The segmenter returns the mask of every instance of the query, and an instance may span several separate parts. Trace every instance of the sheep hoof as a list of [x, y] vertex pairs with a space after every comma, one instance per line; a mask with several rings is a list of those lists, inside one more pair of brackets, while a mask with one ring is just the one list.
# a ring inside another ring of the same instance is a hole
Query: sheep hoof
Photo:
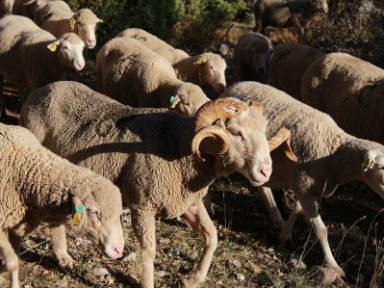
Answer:
[[73, 269], [74, 264], [74, 260], [68, 253], [64, 253], [62, 254], [57, 256], [58, 261], [61, 268]]
[[195, 278], [195, 277], [191, 275], [192, 276], [188, 276], [184, 278], [182, 282], [183, 282], [182, 288], [194, 288], [198, 287], [199, 283]]

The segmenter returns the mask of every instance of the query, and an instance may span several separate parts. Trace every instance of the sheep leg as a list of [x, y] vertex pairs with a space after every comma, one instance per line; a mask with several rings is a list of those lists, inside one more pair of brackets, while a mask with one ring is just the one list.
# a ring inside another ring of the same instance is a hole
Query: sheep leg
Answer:
[[295, 201], [295, 206], [290, 215], [287, 221], [282, 225], [281, 230], [279, 237], [279, 238], [281, 245], [284, 245], [292, 240], [292, 235], [293, 227], [299, 214], [302, 212], [302, 207], [299, 201]]
[[267, 207], [270, 219], [272, 222], [274, 227], [279, 230], [282, 231], [283, 228], [285, 223], [281, 215], [281, 213], [276, 203], [271, 189], [267, 187], [262, 186], [258, 188], [261, 193], [262, 198], [264, 202]]
[[343, 269], [338, 265], [333, 255], [329, 245], [328, 238], [327, 228], [324, 224], [321, 217], [318, 213], [318, 209], [316, 201], [312, 197], [307, 194], [297, 193], [296, 195], [301, 204], [305, 216], [309, 221], [312, 226], [317, 237], [319, 241], [325, 258], [325, 262], [333, 269], [335, 270], [337, 274], [341, 277], [345, 276]]
[[199, 232], [203, 235], [205, 243], [203, 251], [198, 263], [192, 271], [183, 281], [183, 288], [192, 288], [196, 287], [205, 280], [215, 251], [217, 247], [218, 238], [217, 237], [217, 231], [212, 221], [209, 216], [204, 204], [201, 202], [196, 204], [191, 205], [187, 210], [182, 216], [182, 217], [189, 225], [194, 230]]
[[19, 288], [18, 269], [19, 266], [18, 257], [7, 236], [3, 231], [0, 231], [0, 256], [3, 261], [5, 265], [6, 270], [11, 273], [11, 288]]
[[58, 226], [52, 226], [50, 227], [51, 239], [52, 246], [60, 267], [72, 269], [74, 264], [74, 261], [72, 257], [68, 254], [67, 249], [67, 242], [65, 230], [65, 226], [66, 225], [62, 224]]
[[131, 208], [131, 212], [132, 226], [135, 234], [139, 242], [141, 248], [142, 268], [142, 288], [154, 288], [154, 262], [156, 254], [155, 224], [155, 217], [153, 213], [144, 210]]

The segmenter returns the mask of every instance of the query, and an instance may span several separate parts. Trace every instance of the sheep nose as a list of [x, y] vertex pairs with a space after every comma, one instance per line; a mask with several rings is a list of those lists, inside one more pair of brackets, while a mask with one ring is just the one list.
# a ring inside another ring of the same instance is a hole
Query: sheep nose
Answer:
[[327, 14], [329, 12], [329, 8], [326, 4], [324, 7], [323, 5], [323, 12]]
[[78, 71], [80, 71], [84, 68], [85, 64], [85, 62], [83, 61], [75, 60], [74, 64], [74, 68]]
[[271, 176], [272, 170], [271, 166], [267, 165], [269, 166], [265, 166], [261, 168], [259, 172], [260, 172], [261, 175], [265, 177], [265, 179], [269, 180], [270, 176]]
[[122, 255], [123, 253], [124, 248], [122, 247], [115, 247], [114, 250], [118, 255]]
[[88, 39], [85, 44], [86, 44], [86, 47], [90, 49], [94, 48], [96, 45], [96, 40], [94, 39]]
[[219, 83], [217, 86], [216, 91], [219, 93], [221, 93], [225, 90], [226, 86], [225, 84]]

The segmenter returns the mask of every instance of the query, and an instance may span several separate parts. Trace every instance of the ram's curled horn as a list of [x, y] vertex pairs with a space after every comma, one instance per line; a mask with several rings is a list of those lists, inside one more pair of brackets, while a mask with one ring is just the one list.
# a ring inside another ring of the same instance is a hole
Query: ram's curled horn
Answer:
[[291, 131], [286, 128], [282, 128], [267, 142], [269, 143], [269, 147], [271, 152], [275, 149], [282, 145], [287, 158], [294, 162], [297, 162], [298, 160], [297, 156], [294, 153], [290, 145], [291, 135]]
[[192, 141], [192, 151], [194, 156], [199, 160], [204, 161], [205, 159], [201, 157], [201, 150], [202, 150], [211, 155], [221, 155], [227, 152], [229, 148], [230, 142], [229, 138], [226, 132], [223, 128], [216, 126], [211, 126], [203, 128], [198, 132], [197, 132]]
[[207, 127], [214, 125], [217, 120], [221, 120], [225, 121], [235, 116], [236, 116], [248, 108], [242, 103], [231, 99], [225, 98], [221, 98], [216, 100], [205, 103], [197, 112], [194, 118], [194, 131], [197, 132], [201, 129]]
[[220, 125], [216, 125], [218, 121], [221, 123], [225, 123], [225, 121], [239, 114], [247, 109], [246, 105], [238, 101], [230, 99], [216, 99], [218, 100], [208, 102], [201, 107], [197, 112], [194, 118], [194, 129], [195, 135], [192, 141], [192, 151], [196, 158], [200, 160], [205, 160], [201, 157], [200, 150], [202, 150], [211, 155], [222, 155], [228, 151], [230, 143], [229, 137], [224, 127]]

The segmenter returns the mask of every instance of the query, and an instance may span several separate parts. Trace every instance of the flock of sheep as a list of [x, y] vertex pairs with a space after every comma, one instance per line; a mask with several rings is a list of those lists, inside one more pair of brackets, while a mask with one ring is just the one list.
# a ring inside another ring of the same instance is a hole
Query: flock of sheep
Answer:
[[[88, 8], [73, 12], [65, 2], [58, 0], [6, 0], [0, 2], [4, 14], [0, 21], [0, 75], [20, 88], [22, 107], [18, 126], [0, 124], [1, 203], [0, 256], [7, 271], [11, 272], [11, 287], [18, 288], [18, 252], [22, 236], [44, 223], [48, 223], [52, 233], [52, 247], [60, 265], [72, 268], [74, 261], [67, 251], [65, 228], [67, 220], [95, 243], [106, 256], [116, 259], [123, 255], [124, 245], [120, 216], [123, 206], [130, 208], [133, 229], [141, 247], [142, 267], [141, 287], [154, 287], [154, 261], [156, 253], [155, 217], [171, 218], [180, 217], [203, 236], [204, 246], [200, 259], [188, 276], [183, 279], [183, 287], [197, 287], [205, 280], [218, 242], [216, 229], [204, 204], [209, 185], [217, 178], [238, 172], [259, 188], [274, 224], [280, 231], [280, 242], [290, 241], [296, 217], [302, 212], [312, 226], [319, 241], [328, 266], [333, 269], [341, 281], [345, 274], [334, 258], [328, 241], [327, 230], [318, 211], [318, 198], [332, 195], [339, 184], [355, 180], [361, 180], [384, 199], [384, 154], [381, 103], [384, 91], [384, 70], [364, 61], [342, 53], [325, 53], [301, 44], [282, 45], [275, 48], [263, 34], [251, 32], [240, 37], [234, 55], [237, 83], [227, 88], [225, 76], [226, 64], [222, 57], [212, 52], [191, 56], [143, 30], [134, 28], [126, 29], [105, 44], [96, 55], [96, 71], [99, 93], [78, 82], [59, 81], [69, 67], [81, 71], [85, 65], [82, 49], [96, 47], [95, 28], [100, 19]], [[297, 200], [291, 215], [285, 222], [274, 200], [271, 188], [286, 189], [292, 192]], [[258, 0], [255, 7], [263, 7], [261, 19], [270, 24], [276, 12], [276, 1]], [[211, 85], [220, 96], [212, 102], [200, 88], [206, 85]], [[325, 12], [329, 11], [325, 0], [310, 0], [304, 5], [320, 5]], [[280, 9], [295, 15], [285, 4]]]

